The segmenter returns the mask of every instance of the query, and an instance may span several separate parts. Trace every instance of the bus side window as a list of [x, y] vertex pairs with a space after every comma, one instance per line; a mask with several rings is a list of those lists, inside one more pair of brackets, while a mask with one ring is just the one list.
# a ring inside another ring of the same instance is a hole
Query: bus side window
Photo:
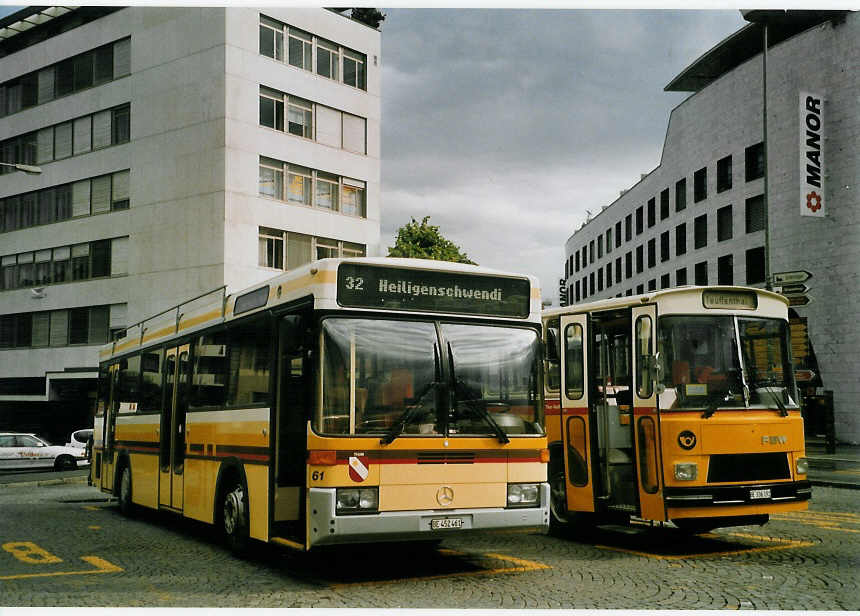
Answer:
[[553, 319], [547, 323], [545, 344], [546, 354], [546, 388], [551, 391], [558, 391], [560, 386], [560, 338], [559, 334], [560, 326], [560, 319]]
[[582, 329], [581, 325], [575, 323], [567, 326], [565, 330], [565, 385], [568, 399], [582, 399], [584, 388], [583, 351], [583, 342]]

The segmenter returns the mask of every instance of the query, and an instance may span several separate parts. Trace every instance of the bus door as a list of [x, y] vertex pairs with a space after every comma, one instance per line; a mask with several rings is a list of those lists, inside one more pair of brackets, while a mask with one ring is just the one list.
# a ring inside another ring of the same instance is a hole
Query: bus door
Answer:
[[581, 512], [591, 512], [595, 511], [594, 500], [590, 435], [592, 419], [589, 415], [589, 390], [586, 385], [589, 379], [586, 359], [588, 355], [587, 332], [587, 314], [563, 315], [560, 322], [562, 377], [560, 403], [560, 411], [566, 482], [562, 485], [550, 485], [556, 499], [560, 496], [560, 489], [565, 488], [568, 511]]
[[160, 458], [159, 505], [178, 510], [183, 509], [183, 478], [185, 447], [185, 418], [187, 407], [189, 356], [190, 345], [186, 344], [181, 346], [167, 349], [165, 356], [165, 372], [164, 376], [165, 390], [164, 406], [161, 417], [160, 434]]
[[597, 501], [608, 510], [627, 516], [637, 513], [639, 504], [634, 476], [633, 402], [632, 397], [630, 311], [625, 309], [592, 313], [589, 343], [591, 348], [589, 386], [591, 415], [597, 438], [594, 467]]
[[662, 491], [662, 481], [661, 456], [659, 451], [660, 429], [655, 382], [657, 361], [655, 355], [656, 306], [653, 304], [632, 308], [633, 362], [633, 371], [635, 383], [633, 390], [633, 415], [636, 455], [638, 494], [640, 505], [640, 516], [645, 519], [661, 521], [666, 519]]
[[108, 367], [108, 377], [104, 394], [105, 410], [103, 425], [103, 436], [102, 440], [103, 448], [101, 458], [100, 487], [107, 490], [112, 490], [114, 486], [114, 451], [115, 427], [118, 408], [118, 403], [115, 399], [119, 369], [119, 363], [114, 363]]

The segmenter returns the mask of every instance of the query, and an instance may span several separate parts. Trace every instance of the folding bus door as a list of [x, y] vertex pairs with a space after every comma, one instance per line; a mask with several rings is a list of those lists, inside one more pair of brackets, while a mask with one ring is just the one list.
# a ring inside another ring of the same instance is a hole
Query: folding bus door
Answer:
[[185, 441], [185, 419], [187, 407], [189, 360], [189, 344], [181, 346], [167, 349], [165, 356], [165, 372], [164, 376], [165, 390], [164, 407], [162, 413], [160, 431], [160, 454], [159, 505], [182, 511], [183, 504]]
[[660, 521], [665, 520], [665, 511], [662, 490], [663, 486], [661, 462], [662, 458], [659, 451], [660, 437], [659, 415], [657, 409], [657, 395], [655, 389], [655, 356], [656, 306], [654, 304], [632, 308], [633, 362], [634, 385], [633, 390], [633, 413], [637, 478], [640, 506], [640, 516], [645, 519]]
[[562, 374], [561, 393], [561, 421], [566, 481], [566, 497], [568, 510], [574, 512], [591, 512], [595, 511], [594, 500], [590, 436], [589, 392], [588, 355], [588, 314], [562, 315], [560, 325]]

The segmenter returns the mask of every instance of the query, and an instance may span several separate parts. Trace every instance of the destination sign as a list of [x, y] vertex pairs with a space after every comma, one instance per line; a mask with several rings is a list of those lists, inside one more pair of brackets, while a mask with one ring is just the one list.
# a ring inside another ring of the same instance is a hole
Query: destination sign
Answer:
[[757, 297], [754, 292], [734, 291], [722, 291], [704, 290], [702, 296], [703, 306], [707, 309], [736, 309], [753, 310], [757, 308]]
[[523, 318], [528, 316], [530, 309], [530, 284], [529, 279], [412, 269], [364, 264], [341, 263], [338, 270], [337, 289], [337, 300], [339, 305], [346, 307], [452, 313]]

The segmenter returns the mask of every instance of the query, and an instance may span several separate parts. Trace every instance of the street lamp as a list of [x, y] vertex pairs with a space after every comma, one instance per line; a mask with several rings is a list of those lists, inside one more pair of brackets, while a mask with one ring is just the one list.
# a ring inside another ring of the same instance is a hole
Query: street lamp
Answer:
[[0, 166], [12, 167], [17, 170], [22, 171], [29, 174], [38, 174], [42, 173], [41, 167], [31, 165], [16, 163], [10, 163], [0, 162]]

